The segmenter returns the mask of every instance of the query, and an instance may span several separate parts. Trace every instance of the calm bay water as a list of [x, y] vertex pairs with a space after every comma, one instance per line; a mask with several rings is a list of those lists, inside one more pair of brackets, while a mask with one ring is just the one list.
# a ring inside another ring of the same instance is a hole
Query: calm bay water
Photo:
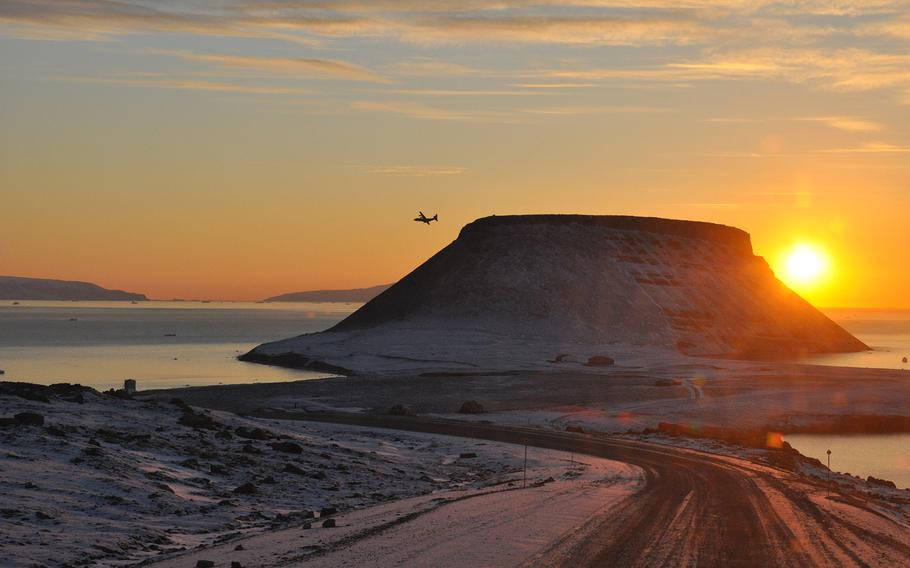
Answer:
[[359, 304], [308, 303], [176, 302], [68, 302], [20, 301], [17, 306], [8, 300], [0, 304], [0, 368], [6, 372], [1, 379], [49, 384], [56, 382], [76, 382], [102, 389], [121, 386], [125, 378], [137, 379], [140, 388], [159, 388], [192, 385], [299, 380], [327, 375], [240, 362], [235, 357], [262, 342], [327, 329], [358, 308]]
[[802, 454], [819, 459], [823, 464], [827, 463], [826, 450], [831, 450], [831, 467], [833, 471], [846, 472], [865, 478], [870, 475], [879, 478], [893, 481], [900, 488], [910, 488], [910, 434], [893, 434], [891, 435], [787, 435], [784, 439]]
[[826, 365], [851, 367], [870, 368], [910, 369], [910, 364], [902, 362], [903, 357], [910, 359], [910, 310], [869, 309], [861, 308], [827, 308], [822, 310], [826, 315], [872, 348], [872, 351], [856, 353], [822, 355], [809, 358], [807, 362]]

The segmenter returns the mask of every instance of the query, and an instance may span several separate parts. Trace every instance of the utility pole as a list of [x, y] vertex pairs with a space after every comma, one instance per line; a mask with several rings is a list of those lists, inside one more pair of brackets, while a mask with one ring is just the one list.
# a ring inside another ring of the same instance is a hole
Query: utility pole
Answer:
[[523, 483], [522, 487], [524, 488], [526, 487], [527, 473], [527, 454], [528, 450], [527, 439], [524, 448], [524, 455], [523, 478]]
[[827, 495], [827, 497], [830, 497], [831, 481], [831, 455], [832, 453], [830, 449], [827, 450], [828, 472]]

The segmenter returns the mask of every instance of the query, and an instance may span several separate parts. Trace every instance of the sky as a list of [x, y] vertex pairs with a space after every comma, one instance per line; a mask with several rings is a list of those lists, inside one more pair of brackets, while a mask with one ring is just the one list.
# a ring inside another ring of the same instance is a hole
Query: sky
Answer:
[[[481, 216], [529, 213], [631, 214], [710, 221], [739, 227], [751, 233], [754, 247], [781, 274], [789, 251], [809, 245], [826, 259], [824, 276], [793, 285], [819, 306], [910, 307], [910, 60], [910, 2], [831, 0], [792, 2], [617, 0], [181, 0], [2, 0], [0, 9], [0, 274], [85, 280], [158, 298], [255, 299], [296, 290], [359, 287], [395, 281], [454, 239], [463, 225]], [[410, 221], [419, 209], [441, 220], [428, 227]]]

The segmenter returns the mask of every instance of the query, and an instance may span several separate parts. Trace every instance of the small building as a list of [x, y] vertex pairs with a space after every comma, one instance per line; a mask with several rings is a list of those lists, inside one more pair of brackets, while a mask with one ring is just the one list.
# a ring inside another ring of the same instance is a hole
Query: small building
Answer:
[[136, 380], [132, 379], [124, 379], [124, 391], [128, 394], [134, 394], [136, 391]]

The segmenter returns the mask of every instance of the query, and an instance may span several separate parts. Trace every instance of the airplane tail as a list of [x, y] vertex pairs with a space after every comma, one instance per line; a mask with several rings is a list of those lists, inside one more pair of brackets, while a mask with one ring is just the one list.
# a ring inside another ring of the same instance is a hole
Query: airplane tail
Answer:
[[434, 214], [434, 215], [432, 219], [432, 220], [437, 221], [438, 221], [438, 214]]

